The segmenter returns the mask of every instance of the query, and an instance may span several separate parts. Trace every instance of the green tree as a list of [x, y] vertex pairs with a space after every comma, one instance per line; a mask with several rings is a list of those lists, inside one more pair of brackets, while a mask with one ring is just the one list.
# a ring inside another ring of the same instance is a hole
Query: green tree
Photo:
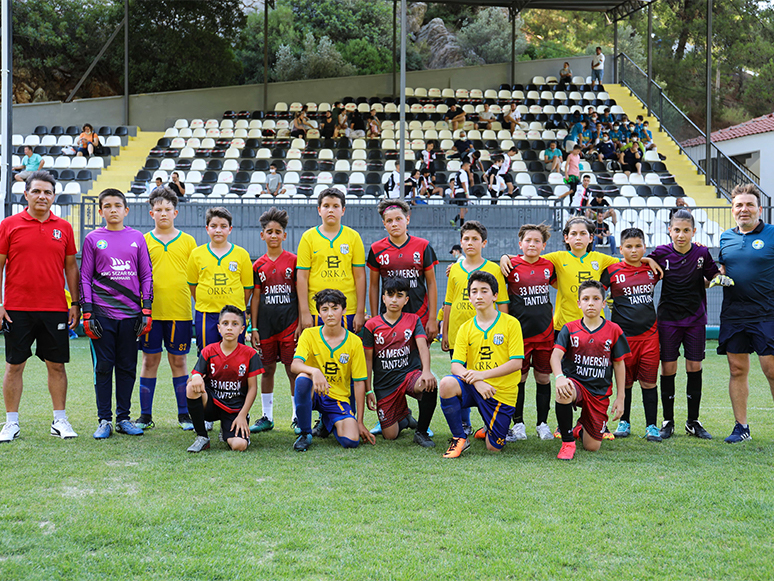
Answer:
[[340, 48], [342, 58], [352, 65], [358, 75], [365, 75], [386, 73], [392, 70], [392, 59], [391, 52], [387, 48], [374, 45], [363, 39], [351, 39]]
[[[247, 17], [246, 25], [240, 32], [236, 43], [235, 56], [241, 62], [243, 70], [242, 82], [248, 84], [261, 83], [264, 79], [263, 68], [264, 46], [264, 12], [251, 12]], [[293, 48], [298, 45], [299, 35], [294, 27], [294, 16], [291, 6], [286, 2], [278, 2], [275, 9], [269, 10], [268, 43], [269, 71], [273, 69], [276, 63], [276, 56], [281, 43]]]
[[[471, 54], [471, 64], [477, 64], [481, 61], [474, 57], [479, 56], [487, 64], [507, 62], [511, 60], [511, 24], [506, 10], [501, 8], [486, 8], [478, 11], [472, 20], [468, 20], [457, 34], [457, 38], [461, 48]], [[526, 47], [526, 40], [521, 30], [522, 23], [521, 19], [517, 19], [516, 26], [517, 33], [516, 40], [516, 56], [522, 54]]]
[[289, 45], [282, 44], [277, 52], [275, 68], [273, 72], [273, 79], [279, 81], [288, 81], [304, 79], [328, 78], [354, 75], [355, 71], [354, 67], [345, 61], [341, 54], [336, 49], [330, 39], [324, 36], [317, 41], [312, 33], [308, 33], [305, 37], [303, 47], [298, 57]]

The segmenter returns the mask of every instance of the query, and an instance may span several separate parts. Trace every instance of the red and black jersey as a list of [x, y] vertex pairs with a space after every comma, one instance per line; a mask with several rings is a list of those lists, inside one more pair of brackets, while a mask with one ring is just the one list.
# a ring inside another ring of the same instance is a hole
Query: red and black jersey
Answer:
[[[402, 246], [395, 246], [387, 237], [372, 244], [368, 256], [367, 263], [370, 269], [379, 273], [382, 280], [388, 277], [401, 277], [409, 280], [409, 301], [404, 309], [404, 313], [416, 313], [423, 321], [427, 321], [429, 316], [427, 291], [425, 281], [425, 272], [432, 269], [438, 262], [434, 250], [427, 240], [409, 235], [407, 240]], [[380, 313], [384, 313], [387, 309], [381, 301]]]
[[543, 342], [553, 340], [553, 310], [550, 298], [550, 287], [556, 280], [555, 268], [551, 262], [541, 257], [534, 263], [528, 263], [522, 255], [511, 258], [512, 269], [506, 280], [508, 286], [509, 304], [509, 314], [518, 319], [522, 327], [522, 331], [525, 343]]
[[416, 342], [416, 337], [426, 337], [424, 328], [418, 315], [404, 312], [394, 325], [387, 322], [382, 315], [368, 319], [364, 327], [363, 338], [363, 348], [373, 350], [373, 386], [378, 401], [392, 393], [401, 385], [407, 374], [422, 367], [419, 353]]
[[603, 319], [602, 325], [593, 331], [589, 331], [580, 319], [566, 323], [557, 336], [555, 347], [566, 351], [561, 364], [564, 375], [579, 382], [594, 395], [607, 396], [612, 393], [613, 362], [623, 359], [630, 351], [627, 340], [620, 327], [613, 322]]
[[274, 262], [265, 254], [253, 263], [254, 277], [254, 287], [260, 289], [260, 297], [258, 321], [258, 330], [262, 339], [267, 339], [296, 326], [298, 321], [298, 299], [296, 287], [296, 272], [297, 256], [289, 251], [284, 251]]
[[192, 373], [203, 376], [207, 390], [217, 406], [230, 413], [239, 413], [244, 405], [248, 387], [248, 378], [261, 374], [264, 370], [259, 356], [253, 348], [239, 343], [236, 349], [226, 357], [221, 348], [221, 342], [210, 344], [203, 348]]
[[654, 299], [654, 288], [659, 279], [648, 266], [642, 265], [637, 268], [622, 261], [607, 268], [602, 274], [600, 280], [605, 287], [610, 289], [613, 300], [613, 310], [611, 320], [620, 326], [628, 338], [633, 338], [648, 332], [655, 332], [656, 314]]

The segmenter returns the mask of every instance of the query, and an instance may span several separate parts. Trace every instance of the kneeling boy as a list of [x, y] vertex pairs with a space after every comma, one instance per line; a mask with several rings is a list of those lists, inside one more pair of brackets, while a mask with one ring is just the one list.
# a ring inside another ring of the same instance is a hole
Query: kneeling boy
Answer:
[[232, 305], [226, 305], [219, 313], [218, 332], [222, 339], [217, 343], [211, 343], [203, 348], [187, 386], [188, 408], [197, 436], [193, 444], [188, 448], [189, 452], [199, 452], [211, 447], [204, 421], [221, 421], [223, 438], [232, 450], [245, 451], [249, 444], [249, 411], [257, 395], [257, 376], [263, 372], [260, 358], [253, 348], [239, 343], [239, 337], [243, 336], [245, 329], [244, 311]]
[[505, 445], [507, 433], [515, 407], [521, 375], [520, 371], [524, 355], [524, 350], [521, 326], [517, 319], [496, 309], [495, 304], [500, 289], [496, 278], [491, 273], [476, 271], [470, 275], [468, 286], [469, 299], [476, 309], [476, 315], [461, 326], [457, 334], [451, 366], [452, 373], [441, 380], [439, 388], [441, 406], [453, 436], [444, 458], [456, 458], [470, 446], [462, 422], [461, 408], [477, 407], [485, 423], [485, 428], [479, 430], [485, 439], [487, 450], [498, 452]]
[[362, 421], [358, 422], [350, 405], [350, 381], [354, 382], [357, 409], [363, 409], [365, 397], [366, 363], [361, 339], [342, 326], [342, 318], [346, 312], [347, 299], [340, 290], [325, 289], [313, 295], [318, 316], [323, 322], [323, 326], [306, 328], [300, 336], [291, 369], [297, 375], [294, 394], [298, 426], [300, 433], [294, 445], [294, 451], [305, 452], [312, 443], [311, 417], [313, 408], [321, 413], [322, 433], [326, 436], [332, 432], [343, 448], [357, 448], [361, 436], [373, 445], [376, 439], [366, 428]]
[[[578, 305], [583, 313], [583, 318], [564, 325], [558, 335], [551, 359], [552, 370], [556, 377], [556, 417], [563, 444], [557, 458], [564, 460], [572, 460], [576, 449], [575, 438], [581, 435], [584, 449], [591, 451], [599, 450], [607, 426], [609, 401], [612, 390], [613, 372], [615, 376], [617, 394], [612, 409], [614, 422], [620, 417], [624, 407], [625, 357], [630, 351], [625, 335], [617, 324], [603, 318], [601, 314], [605, 299], [604, 286], [597, 280], [587, 280], [580, 284]], [[572, 428], [573, 408], [582, 408], [578, 426]]]

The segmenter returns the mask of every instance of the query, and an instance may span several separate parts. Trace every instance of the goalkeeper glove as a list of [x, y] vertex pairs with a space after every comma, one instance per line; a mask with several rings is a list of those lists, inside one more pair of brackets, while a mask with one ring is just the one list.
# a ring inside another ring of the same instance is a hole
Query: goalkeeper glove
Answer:
[[152, 322], [150, 301], [143, 301], [142, 314], [140, 318], [138, 318], [135, 328], [136, 333], [138, 338], [151, 330]]
[[709, 285], [710, 289], [711, 288], [718, 285], [724, 287], [734, 286], [735, 282], [731, 278], [726, 275], [718, 274], [712, 280]]
[[103, 334], [103, 330], [99, 321], [94, 316], [92, 312], [92, 305], [89, 303], [84, 303], [83, 308], [83, 325], [85, 334], [92, 340], [96, 340], [101, 338]]

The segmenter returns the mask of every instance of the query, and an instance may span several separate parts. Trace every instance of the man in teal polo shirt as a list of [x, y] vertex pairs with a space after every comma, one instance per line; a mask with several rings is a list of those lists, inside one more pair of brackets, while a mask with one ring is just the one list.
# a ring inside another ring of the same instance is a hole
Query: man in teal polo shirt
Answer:
[[18, 173], [14, 173], [14, 179], [17, 181], [24, 182], [33, 172], [41, 170], [44, 165], [44, 161], [40, 155], [33, 153], [33, 148], [30, 146], [25, 146], [24, 149], [25, 154], [21, 161], [21, 165], [12, 168], [14, 172], [20, 172]]

